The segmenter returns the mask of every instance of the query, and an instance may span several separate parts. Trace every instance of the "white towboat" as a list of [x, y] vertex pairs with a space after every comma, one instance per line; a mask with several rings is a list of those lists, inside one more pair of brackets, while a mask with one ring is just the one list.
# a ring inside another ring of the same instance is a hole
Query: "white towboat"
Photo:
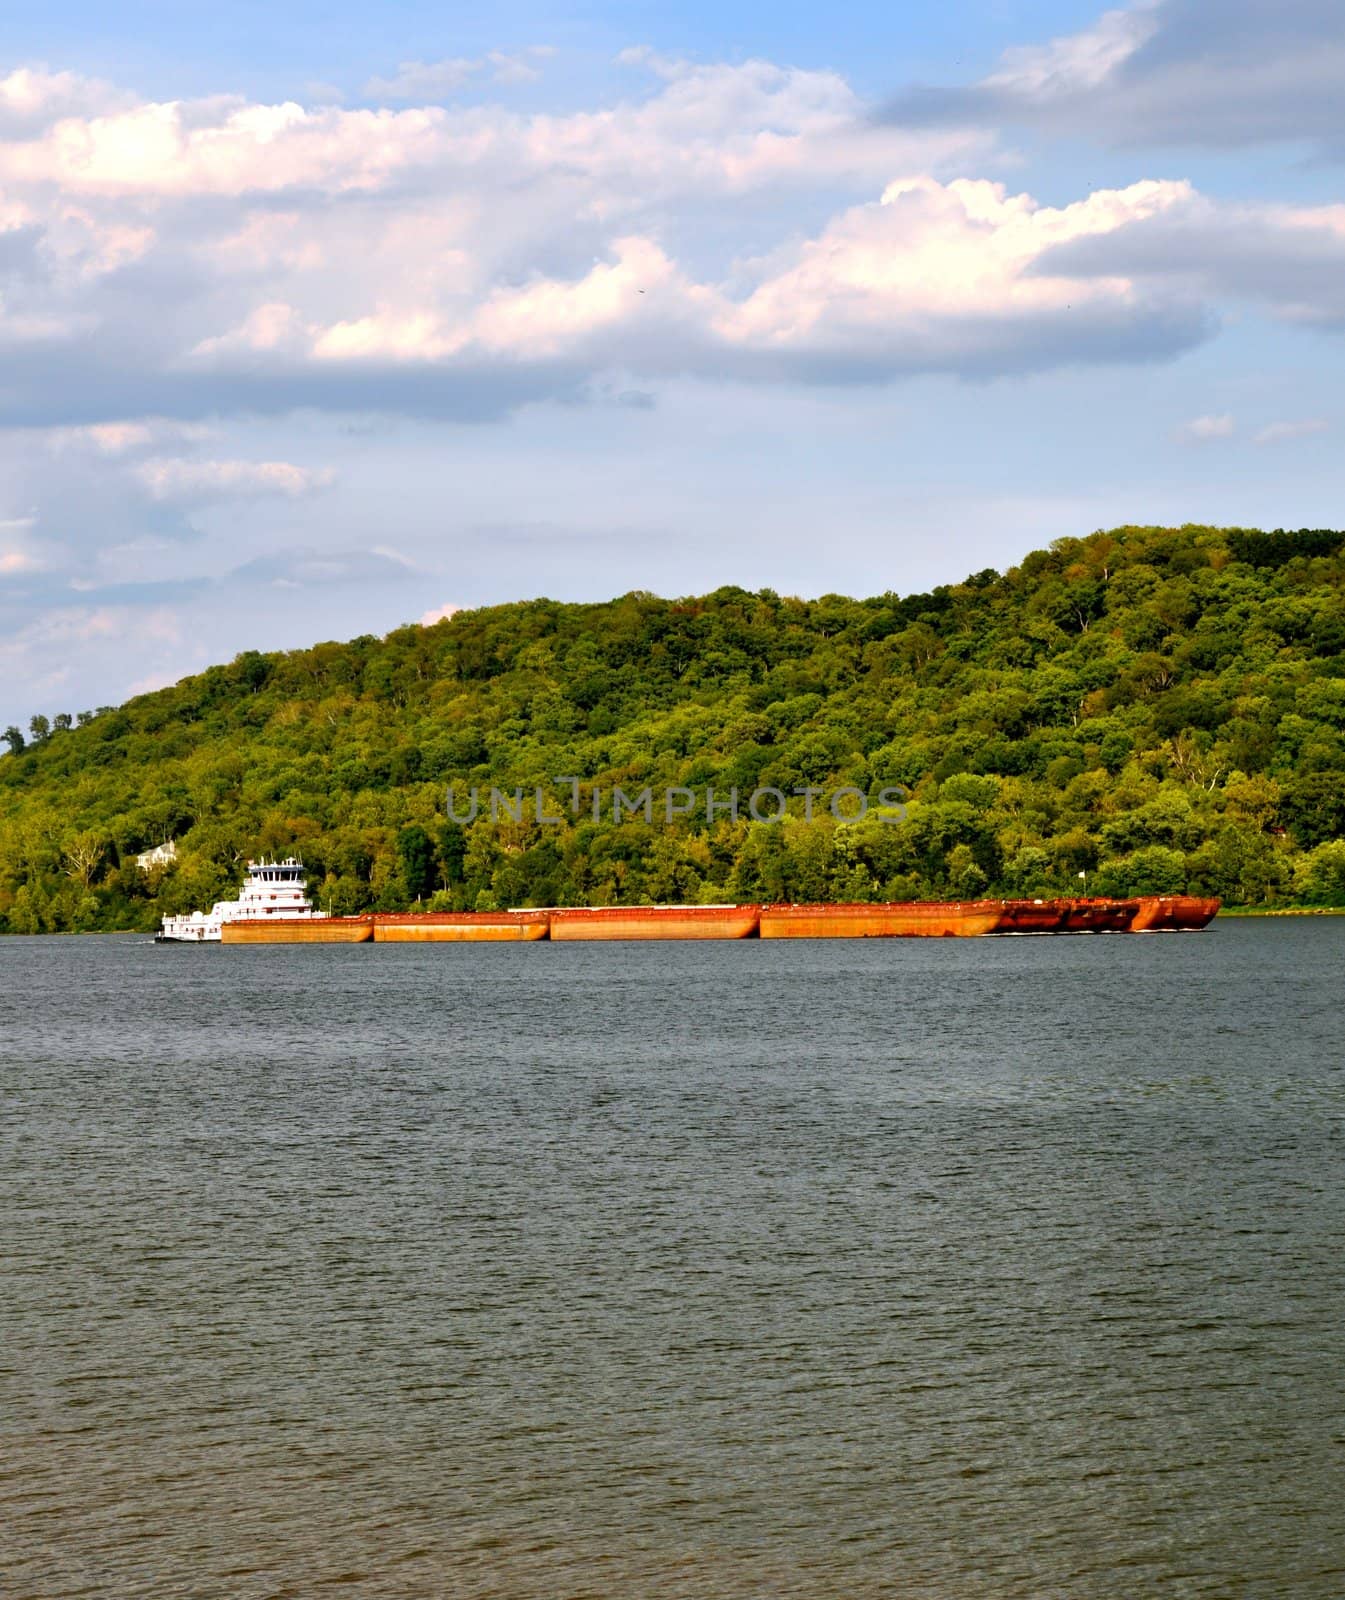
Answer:
[[164, 917], [161, 931], [156, 936], [156, 942], [220, 942], [224, 922], [263, 918], [292, 920], [312, 917], [317, 914], [307, 896], [302, 860], [290, 856], [282, 861], [247, 862], [247, 878], [237, 900], [216, 902], [208, 913], [198, 912]]

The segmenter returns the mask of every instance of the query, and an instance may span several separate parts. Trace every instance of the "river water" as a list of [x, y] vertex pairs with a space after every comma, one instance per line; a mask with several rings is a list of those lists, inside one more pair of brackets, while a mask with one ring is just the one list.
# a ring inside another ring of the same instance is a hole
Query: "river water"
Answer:
[[1205, 935], [878, 942], [172, 949], [131, 937], [0, 940], [0, 1596], [36, 1597], [498, 1597], [502, 1600], [805, 1599], [1086, 1600], [1200, 1596], [1338, 1600], [1345, 1590], [1345, 1050], [1341, 1008], [1345, 918], [1221, 923]]

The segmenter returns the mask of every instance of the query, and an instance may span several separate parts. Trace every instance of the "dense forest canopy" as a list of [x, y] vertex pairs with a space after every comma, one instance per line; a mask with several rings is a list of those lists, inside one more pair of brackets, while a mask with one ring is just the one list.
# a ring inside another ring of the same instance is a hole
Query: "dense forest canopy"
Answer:
[[[877, 899], [1077, 892], [1082, 871], [1091, 893], [1202, 891], [1234, 904], [1345, 904], [1345, 533], [1321, 530], [1270, 532], [1129, 527], [1056, 542], [1002, 575], [991, 569], [928, 594], [801, 600], [731, 588], [675, 602], [636, 592], [602, 605], [533, 601], [458, 614], [438, 624], [284, 653], [254, 652], [115, 709], [34, 717], [0, 759], [0, 929], [15, 932], [153, 927], [163, 912], [202, 908], [235, 892], [247, 857], [301, 853], [317, 900], [339, 914], [428, 903], [448, 909], [670, 901]], [[736, 789], [852, 786], [872, 797], [895, 783], [912, 792], [905, 821], [805, 819], [800, 798], [776, 825], [719, 817], [591, 819], [590, 787]], [[446, 785], [460, 793], [547, 789], [561, 824], [482, 813], [464, 827], [445, 814]], [[135, 857], [171, 839], [177, 857], [141, 869]], [[580, 779], [580, 812], [568, 809], [562, 775]]]

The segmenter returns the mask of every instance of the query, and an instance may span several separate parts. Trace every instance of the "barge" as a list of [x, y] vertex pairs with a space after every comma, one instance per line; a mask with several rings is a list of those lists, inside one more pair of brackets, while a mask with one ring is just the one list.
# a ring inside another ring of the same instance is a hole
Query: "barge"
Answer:
[[275, 943], [332, 944], [370, 943], [375, 937], [375, 924], [372, 916], [350, 917], [312, 917], [268, 920], [234, 920], [224, 922], [220, 932], [220, 942], [227, 944], [271, 944]]
[[1219, 899], [1186, 895], [833, 904], [748, 904], [525, 908], [498, 911], [371, 913], [344, 917], [324, 916], [314, 909], [305, 892], [302, 862], [292, 857], [282, 861], [248, 862], [246, 881], [237, 901], [217, 902], [209, 912], [165, 917], [158, 939], [165, 942], [249, 944], [460, 943], [468, 942], [605, 941], [848, 938], [978, 937], [995, 935], [1198, 931], [1209, 925], [1220, 908]]
[[1075, 933], [1122, 932], [1130, 929], [1138, 910], [1139, 902], [1135, 900], [1095, 898], [1075, 898], [1067, 902], [1062, 932]]
[[646, 907], [558, 908], [548, 911], [550, 939], [560, 941], [729, 939], [756, 937], [762, 908], [755, 905], [662, 905]]
[[948, 902], [865, 903], [810, 905], [771, 905], [760, 908], [759, 936], [764, 939], [795, 938], [838, 938], [974, 937], [996, 932], [1001, 915], [1001, 903], [996, 901]]
[[1221, 902], [1218, 898], [1183, 895], [1139, 897], [1137, 913], [1130, 924], [1131, 932], [1196, 931], [1207, 927], [1219, 911]]
[[532, 941], [548, 937], [550, 913], [544, 910], [503, 912], [375, 914], [373, 937], [377, 943], [489, 942]]

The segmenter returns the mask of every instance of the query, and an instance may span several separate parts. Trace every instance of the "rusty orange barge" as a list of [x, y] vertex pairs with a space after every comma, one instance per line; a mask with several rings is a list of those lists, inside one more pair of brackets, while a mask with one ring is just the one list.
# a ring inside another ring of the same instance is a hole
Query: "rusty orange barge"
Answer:
[[1218, 899], [1181, 895], [1129, 897], [835, 904], [663, 905], [641, 907], [551, 908], [469, 913], [372, 913], [348, 918], [262, 919], [224, 923], [221, 934], [224, 943], [424, 943], [721, 939], [970, 937], [1000, 935], [1196, 931], [1207, 927], [1220, 908]]

